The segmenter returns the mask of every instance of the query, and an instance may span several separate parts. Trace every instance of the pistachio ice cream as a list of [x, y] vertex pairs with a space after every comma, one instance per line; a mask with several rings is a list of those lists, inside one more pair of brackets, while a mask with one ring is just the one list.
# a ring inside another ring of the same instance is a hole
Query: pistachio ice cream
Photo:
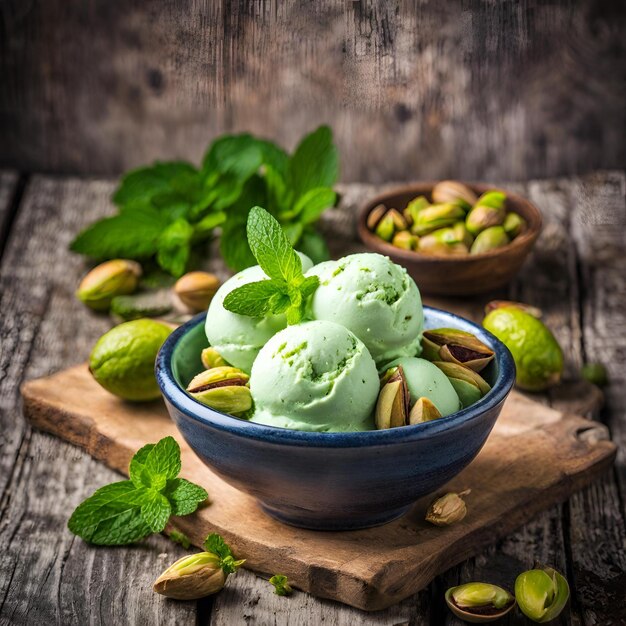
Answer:
[[[211, 301], [207, 314], [205, 326], [206, 335], [212, 347], [231, 365], [250, 373], [254, 359], [259, 351], [274, 334], [287, 326], [285, 315], [272, 315], [265, 317], [250, 317], [231, 312], [223, 307], [225, 297], [233, 290], [245, 284], [267, 279], [266, 275], [258, 265], [246, 269], [233, 276], [220, 287]], [[312, 267], [311, 259], [300, 253], [304, 272]]]
[[423, 313], [420, 293], [415, 283], [404, 268], [394, 263], [387, 257], [373, 253], [362, 253], [348, 256], [338, 260], [325, 262], [313, 267], [307, 274], [319, 276], [320, 285], [313, 295], [311, 306], [311, 316], [315, 319], [338, 323], [350, 329], [365, 345], [379, 367], [395, 358], [420, 354], [420, 343], [423, 326]]
[[260, 351], [252, 368], [250, 387], [255, 406], [252, 422], [299, 430], [326, 432], [359, 431], [374, 429], [373, 412], [379, 390], [379, 379], [375, 363], [365, 345], [351, 332], [343, 326], [329, 321], [313, 321], [288, 327], [274, 335]]

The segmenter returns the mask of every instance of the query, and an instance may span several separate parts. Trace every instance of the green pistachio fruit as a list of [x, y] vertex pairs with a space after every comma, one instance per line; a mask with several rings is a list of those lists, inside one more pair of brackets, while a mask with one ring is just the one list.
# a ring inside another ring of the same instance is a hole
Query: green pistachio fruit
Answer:
[[518, 576], [515, 583], [515, 596], [521, 611], [530, 619], [538, 623], [544, 623], [556, 619], [566, 605], [569, 598], [569, 586], [566, 579], [554, 569], [547, 567], [526, 571]]

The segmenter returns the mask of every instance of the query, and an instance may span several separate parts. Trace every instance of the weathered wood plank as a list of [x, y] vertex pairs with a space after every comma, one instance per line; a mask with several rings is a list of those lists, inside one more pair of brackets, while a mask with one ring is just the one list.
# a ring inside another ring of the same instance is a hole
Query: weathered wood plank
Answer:
[[101, 624], [122, 623], [145, 624], [188, 622], [194, 619], [195, 603], [168, 603], [151, 591], [151, 582], [164, 566], [183, 552], [162, 536], [153, 538], [144, 548], [103, 550], [89, 547], [65, 530], [66, 520], [75, 506], [98, 487], [120, 477], [71, 446], [42, 433], [31, 432], [20, 416], [18, 386], [24, 376], [30, 377], [47, 373], [87, 355], [94, 339], [111, 324], [107, 319], [78, 310], [73, 294], [77, 280], [83, 269], [81, 261], [66, 251], [71, 235], [93, 218], [109, 211], [110, 182], [61, 180], [36, 177], [29, 183], [5, 254], [0, 280], [0, 497], [0, 622], [10, 624], [54, 623], [63, 624]]
[[10, 218], [13, 208], [12, 204], [18, 180], [18, 176], [17, 172], [9, 170], [0, 170], [0, 257], [1, 257], [8, 234], [8, 227]]
[[403, 0], [329, 0], [305, 3], [203, 0], [191, 3], [182, 0], [126, 1], [122, 12], [106, 1], [58, 0], [39, 1], [5, 0], [0, 6], [3, 36], [0, 40], [0, 108], [1, 130], [0, 161], [35, 170], [110, 174], [151, 160], [182, 156], [198, 160], [210, 138], [221, 132], [246, 129], [266, 135], [291, 147], [304, 132], [321, 123], [330, 123], [336, 131], [342, 156], [343, 179], [373, 181], [441, 177], [519, 179], [584, 171], [600, 167], [622, 167], [626, 157], [626, 118], [623, 105], [624, 8], [619, 2], [474, 2], [426, 0], [417, 4]]

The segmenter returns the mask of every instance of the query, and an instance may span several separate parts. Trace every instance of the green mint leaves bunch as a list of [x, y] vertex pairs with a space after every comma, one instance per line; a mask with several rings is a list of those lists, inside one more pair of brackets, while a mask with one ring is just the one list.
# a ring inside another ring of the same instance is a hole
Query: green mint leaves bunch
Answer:
[[261, 207], [255, 206], [250, 210], [247, 222], [247, 239], [251, 250], [256, 260], [269, 279], [245, 284], [229, 293], [224, 300], [224, 307], [231, 312], [253, 317], [261, 317], [285, 313], [289, 324], [297, 324], [304, 318], [308, 299], [319, 285], [318, 276], [304, 277], [301, 259], [292, 246], [277, 220]]
[[203, 544], [204, 549], [208, 552], [218, 557], [220, 566], [225, 574], [233, 574], [245, 561], [245, 559], [235, 560], [235, 559], [229, 546], [220, 535], [216, 533], [212, 533], [207, 538]]
[[155, 444], [147, 444], [134, 455], [129, 466], [130, 479], [110, 484], [99, 489], [76, 508], [68, 522], [69, 530], [90, 543], [98, 545], [121, 545], [135, 542], [152, 534], [163, 531], [171, 515], [183, 516], [193, 513], [208, 496], [204, 489], [178, 476], [181, 469], [180, 447], [173, 437], [165, 437]]
[[291, 156], [274, 143], [246, 134], [223, 136], [212, 142], [199, 169], [184, 161], [160, 162], [131, 171], [123, 177], [112, 199], [119, 214], [98, 221], [79, 234], [70, 245], [70, 249], [98, 260], [125, 258], [156, 264], [174, 276], [180, 276], [194, 265], [217, 227], [222, 229], [220, 248], [225, 261], [233, 270], [241, 270], [255, 262], [244, 236], [247, 214], [250, 206], [263, 205], [278, 218], [291, 241], [317, 262], [328, 256], [325, 243], [314, 227], [323, 210], [336, 203], [336, 195], [332, 188], [338, 177], [338, 158], [330, 129], [323, 126], [304, 138]]

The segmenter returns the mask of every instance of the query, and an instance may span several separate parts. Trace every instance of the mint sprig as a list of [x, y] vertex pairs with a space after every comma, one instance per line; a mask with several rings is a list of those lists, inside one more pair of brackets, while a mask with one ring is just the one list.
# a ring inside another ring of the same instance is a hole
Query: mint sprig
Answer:
[[181, 469], [180, 447], [173, 437], [167, 437], [154, 444], [147, 444], [134, 455], [129, 466], [130, 479], [113, 483], [99, 489], [76, 508], [68, 522], [69, 530], [90, 543], [98, 545], [121, 545], [135, 542], [152, 534], [163, 531], [171, 515], [186, 515], [195, 511], [200, 503], [206, 500], [209, 495], [203, 488], [177, 476]]
[[287, 576], [280, 574], [274, 574], [268, 581], [274, 586], [274, 593], [279, 596], [288, 596], [293, 592], [292, 588], [288, 582]]
[[247, 221], [247, 237], [250, 248], [259, 265], [267, 275], [268, 279], [246, 284], [230, 292], [224, 300], [224, 307], [231, 312], [252, 317], [263, 317], [271, 314], [275, 315], [285, 313], [289, 324], [299, 323], [305, 315], [307, 301], [319, 284], [319, 280], [316, 276], [304, 277], [301, 259], [291, 245], [278, 221], [262, 208], [257, 206], [251, 209]]

